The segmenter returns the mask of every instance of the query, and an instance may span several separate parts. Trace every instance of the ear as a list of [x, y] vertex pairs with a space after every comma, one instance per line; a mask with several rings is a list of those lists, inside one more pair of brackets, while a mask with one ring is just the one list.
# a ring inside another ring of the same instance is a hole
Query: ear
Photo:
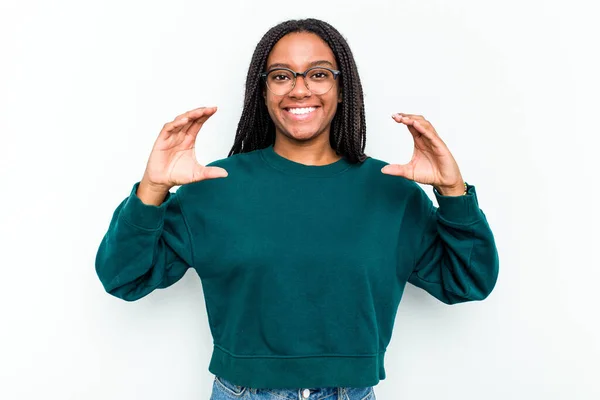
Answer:
[[338, 103], [341, 103], [343, 100], [343, 96], [341, 88], [339, 91], [338, 98]]

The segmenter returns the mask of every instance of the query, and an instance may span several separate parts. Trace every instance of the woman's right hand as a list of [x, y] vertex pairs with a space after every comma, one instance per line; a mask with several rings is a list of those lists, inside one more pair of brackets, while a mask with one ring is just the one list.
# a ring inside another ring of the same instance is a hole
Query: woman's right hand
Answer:
[[161, 204], [172, 186], [183, 185], [204, 180], [224, 177], [228, 175], [225, 169], [218, 167], [208, 167], [198, 164], [195, 153], [195, 141], [198, 133], [203, 125], [216, 111], [216, 107], [202, 107], [187, 112], [178, 116], [171, 122], [164, 125], [155, 143], [147, 164], [145, 172], [136, 193], [143, 203], [159, 206]]
[[218, 167], [208, 167], [198, 164], [195, 153], [195, 143], [197, 135], [203, 125], [216, 111], [216, 107], [207, 108], [202, 107], [187, 112], [178, 116], [171, 122], [164, 125], [155, 143], [147, 164], [142, 183], [147, 184], [153, 189], [158, 191], [162, 190], [167, 191], [174, 186], [215, 178], [226, 177], [228, 171]]

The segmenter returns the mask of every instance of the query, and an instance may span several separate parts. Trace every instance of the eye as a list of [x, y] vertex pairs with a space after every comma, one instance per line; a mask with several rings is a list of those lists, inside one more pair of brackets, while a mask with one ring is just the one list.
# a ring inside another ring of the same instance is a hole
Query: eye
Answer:
[[311, 71], [310, 76], [311, 79], [316, 80], [325, 80], [329, 78], [331, 74], [328, 70], [320, 69], [319, 70], [315, 70]]
[[279, 70], [274, 70], [268, 73], [268, 81], [270, 81], [274, 83], [283, 83], [293, 79], [293, 76], [289, 71], [285, 70], [277, 69]]

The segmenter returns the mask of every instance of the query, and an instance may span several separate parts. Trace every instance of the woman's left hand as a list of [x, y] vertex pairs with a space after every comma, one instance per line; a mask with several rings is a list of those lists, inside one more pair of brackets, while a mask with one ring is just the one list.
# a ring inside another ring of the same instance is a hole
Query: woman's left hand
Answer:
[[442, 195], [453, 196], [463, 195], [464, 191], [464, 182], [457, 163], [446, 145], [439, 136], [434, 128], [423, 116], [399, 113], [391, 116], [396, 122], [405, 124], [413, 137], [414, 143], [414, 151], [411, 161], [407, 164], [389, 164], [382, 169], [383, 173], [397, 176], [401, 176], [419, 183], [433, 185]]

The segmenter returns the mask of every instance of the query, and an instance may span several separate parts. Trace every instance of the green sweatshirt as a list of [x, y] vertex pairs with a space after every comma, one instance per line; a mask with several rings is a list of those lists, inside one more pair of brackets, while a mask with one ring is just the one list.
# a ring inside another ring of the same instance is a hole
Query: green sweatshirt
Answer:
[[498, 276], [498, 256], [492, 232], [477, 202], [475, 187], [469, 184], [467, 196], [443, 196], [434, 190], [440, 208], [435, 207], [420, 186], [410, 180], [381, 173], [385, 162], [372, 158], [355, 165], [343, 159], [325, 166], [308, 166], [283, 158], [269, 148], [240, 154], [210, 163], [228, 170], [228, 177], [185, 185], [169, 195], [161, 206], [144, 205], [136, 195], [138, 182], [116, 210], [96, 255], [96, 271], [107, 293], [128, 301], [138, 300], [158, 288], [166, 288], [179, 280], [192, 267], [201, 279], [213, 342], [209, 371], [236, 384], [256, 388], [355, 387], [373, 386], [385, 378], [384, 355], [391, 338], [397, 309], [407, 282], [420, 287], [446, 304], [485, 299], [491, 292]]

